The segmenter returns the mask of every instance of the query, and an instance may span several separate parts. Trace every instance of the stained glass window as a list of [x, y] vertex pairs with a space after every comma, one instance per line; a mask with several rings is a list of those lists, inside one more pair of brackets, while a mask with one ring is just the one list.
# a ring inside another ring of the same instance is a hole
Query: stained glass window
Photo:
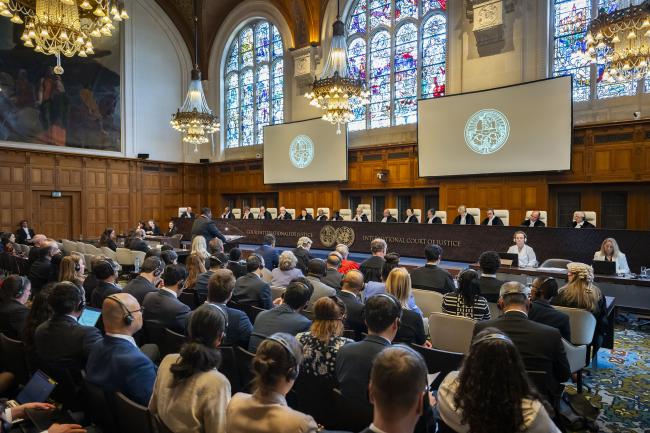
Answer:
[[225, 140], [227, 148], [259, 144], [263, 143], [263, 127], [270, 124], [282, 123], [284, 119], [283, 87], [284, 83], [283, 47], [281, 37], [276, 27], [266, 21], [260, 20], [245, 27], [238, 32], [231, 42], [225, 64]]
[[347, 20], [348, 48], [348, 60], [351, 74], [365, 82], [370, 94], [370, 104], [354, 111], [354, 119], [347, 125], [350, 131], [372, 128], [413, 123], [417, 121], [417, 99], [444, 96], [445, 83], [447, 31], [446, 18], [446, 0], [356, 0], [350, 10]]

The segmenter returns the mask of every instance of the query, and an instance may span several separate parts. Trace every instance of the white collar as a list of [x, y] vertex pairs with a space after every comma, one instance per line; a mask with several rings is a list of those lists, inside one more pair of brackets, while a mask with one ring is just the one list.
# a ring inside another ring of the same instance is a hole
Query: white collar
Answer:
[[345, 289], [341, 289], [341, 292], [343, 292], [351, 294], [356, 297], [357, 297], [359, 296], [355, 293], [351, 291]]
[[174, 295], [175, 298], [179, 297], [178, 296], [176, 292], [172, 290], [165, 287], [161, 287], [160, 289], [170, 293]]
[[481, 277], [494, 278], [496, 279], [496, 274], [487, 274], [483, 273], [482, 275], [481, 273]]
[[371, 423], [369, 427], [369, 430], [373, 431], [375, 433], [386, 433], [386, 432], [380, 429], [373, 423]]
[[67, 314], [66, 316], [71, 318], [76, 322], [78, 322], [78, 317], [72, 316], [74, 315]]
[[122, 339], [128, 341], [132, 344], [137, 348], [138, 347], [133, 337], [129, 335], [121, 334], [106, 333], [107, 336], [110, 336], [116, 338]]

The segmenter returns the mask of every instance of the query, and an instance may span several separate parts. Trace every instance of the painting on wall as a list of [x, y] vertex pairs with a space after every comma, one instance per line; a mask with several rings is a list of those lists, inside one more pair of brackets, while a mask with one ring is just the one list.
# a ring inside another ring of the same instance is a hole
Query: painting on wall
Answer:
[[53, 68], [56, 64], [55, 57], [36, 53], [33, 49], [25, 47], [20, 39], [22, 26], [16, 25], [5, 19], [0, 19], [0, 140], [15, 142], [98, 150], [121, 151], [121, 47], [119, 25], [113, 32], [112, 36], [93, 40], [95, 54], [84, 58], [76, 56], [71, 58], [62, 57], [62, 65], [65, 71], [62, 75], [54, 75]]

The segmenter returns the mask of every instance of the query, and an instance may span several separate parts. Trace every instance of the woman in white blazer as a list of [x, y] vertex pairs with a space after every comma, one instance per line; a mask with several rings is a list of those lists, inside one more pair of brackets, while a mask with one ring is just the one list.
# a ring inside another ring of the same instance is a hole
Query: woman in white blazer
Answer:
[[527, 237], [524, 231], [518, 231], [514, 233], [513, 242], [516, 244], [512, 246], [508, 249], [507, 253], [514, 254], [518, 254], [518, 267], [534, 267], [538, 265], [538, 264], [534, 250], [527, 243]]
[[620, 274], [626, 274], [631, 272], [627, 262], [625, 254], [621, 252], [615, 238], [606, 238], [601, 245], [601, 249], [594, 254], [593, 261], [614, 261], [616, 264], [616, 272]]

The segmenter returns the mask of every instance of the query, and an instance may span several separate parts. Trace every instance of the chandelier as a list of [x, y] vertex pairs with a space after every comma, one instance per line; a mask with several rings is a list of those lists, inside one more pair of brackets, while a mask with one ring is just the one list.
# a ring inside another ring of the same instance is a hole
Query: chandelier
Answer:
[[33, 48], [36, 52], [56, 56], [57, 64], [53, 71], [57, 74], [63, 74], [64, 70], [61, 66], [61, 54], [67, 57], [72, 57], [76, 55], [83, 57], [94, 54], [92, 39], [111, 35], [116, 26], [112, 23], [130, 18], [123, 6], [112, 0], [37, 0], [30, 2], [26, 0], [0, 0], [0, 15], [9, 18], [11, 22], [18, 25], [25, 24], [21, 39], [26, 47]]
[[183, 142], [189, 143], [194, 145], [194, 152], [198, 152], [198, 145], [209, 142], [208, 135], [220, 130], [220, 124], [217, 117], [208, 106], [204, 93], [201, 81], [201, 75], [198, 64], [198, 17], [196, 11], [196, 3], [194, 0], [193, 5], [194, 10], [195, 62], [194, 68], [191, 72], [191, 80], [185, 100], [182, 106], [172, 115], [172, 119], [170, 123], [172, 127], [183, 134]]
[[643, 3], [608, 13], [601, 12], [590, 24], [588, 32], [584, 39], [585, 44], [584, 53], [585, 59], [604, 66], [602, 80], [610, 83], [634, 81], [645, 77], [648, 73], [648, 64], [650, 60], [650, 47], [648, 43], [650, 36], [650, 0], [645, 0]]
[[311, 100], [310, 105], [324, 109], [323, 119], [337, 125], [337, 134], [341, 134], [341, 125], [353, 120], [353, 109], [368, 103], [369, 92], [365, 90], [360, 79], [348, 76], [347, 50], [344, 24], [337, 13], [337, 19], [333, 25], [333, 35], [328, 59], [320, 79], [315, 79], [312, 88], [312, 92], [308, 92], [304, 96]]

